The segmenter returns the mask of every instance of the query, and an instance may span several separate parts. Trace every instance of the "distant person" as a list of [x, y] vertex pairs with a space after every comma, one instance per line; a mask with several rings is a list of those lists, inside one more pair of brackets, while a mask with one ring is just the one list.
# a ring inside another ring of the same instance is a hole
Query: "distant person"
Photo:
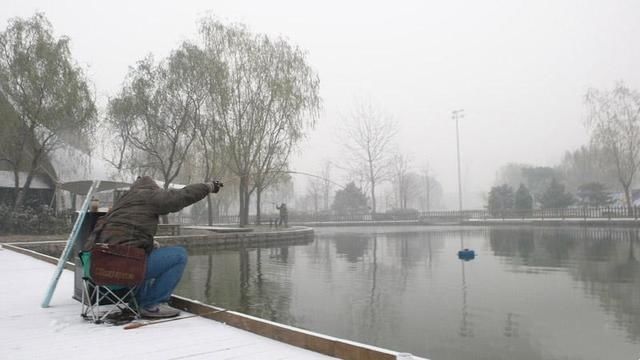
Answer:
[[281, 203], [281, 205], [276, 205], [276, 209], [280, 210], [279, 211], [279, 218], [278, 225], [281, 226], [284, 224], [285, 227], [288, 227], [288, 213], [287, 208], [285, 203]]
[[159, 187], [152, 178], [145, 176], [137, 179], [128, 191], [114, 203], [113, 207], [97, 225], [87, 243], [86, 250], [90, 250], [95, 243], [126, 245], [145, 249], [147, 256], [145, 278], [136, 295], [142, 316], [149, 318], [162, 318], [178, 316], [179, 310], [169, 307], [167, 302], [181, 278], [187, 262], [187, 252], [183, 247], [173, 246], [158, 248], [154, 244], [154, 237], [157, 231], [159, 216], [178, 211], [204, 198], [210, 193], [217, 193], [224, 185], [217, 181], [209, 183], [193, 184], [178, 190], [173, 189], [165, 190]]

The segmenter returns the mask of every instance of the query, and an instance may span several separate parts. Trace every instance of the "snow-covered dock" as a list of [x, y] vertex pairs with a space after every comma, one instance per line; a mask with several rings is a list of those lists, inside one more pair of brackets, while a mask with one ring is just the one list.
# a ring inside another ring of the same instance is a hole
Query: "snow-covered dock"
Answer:
[[[72, 298], [74, 283], [73, 265], [68, 263], [61, 277], [49, 308], [39, 307], [54, 270], [55, 259], [5, 243], [0, 251], [0, 359], [111, 359], [115, 358], [162, 359], [326, 359], [339, 358], [361, 360], [422, 359], [413, 356], [287, 326], [230, 311], [214, 315], [224, 323], [201, 317], [194, 317], [131, 330], [124, 330], [122, 326], [98, 325], [87, 322], [80, 315], [80, 303]], [[200, 313], [207, 310], [207, 305], [174, 296], [172, 301], [179, 306]]]

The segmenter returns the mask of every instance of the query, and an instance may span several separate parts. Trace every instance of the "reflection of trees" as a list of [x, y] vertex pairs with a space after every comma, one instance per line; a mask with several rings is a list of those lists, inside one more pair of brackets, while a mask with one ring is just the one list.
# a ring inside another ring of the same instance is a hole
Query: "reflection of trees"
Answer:
[[605, 252], [609, 254], [608, 261], [604, 262], [600, 261], [595, 267], [592, 262], [584, 261], [579, 262], [575, 277], [586, 283], [585, 289], [589, 294], [598, 298], [603, 308], [615, 317], [617, 326], [626, 330], [630, 339], [635, 342], [640, 341], [640, 265], [637, 259], [637, 250], [639, 243], [637, 229], [626, 229], [628, 230], [613, 233], [614, 241], [608, 241], [609, 245]]
[[[289, 268], [285, 267], [279, 267], [280, 272], [268, 271], [264, 271], [265, 265], [270, 263], [263, 264], [263, 259], [264, 255], [260, 248], [249, 251], [245, 248], [239, 250], [240, 264], [240, 277], [241, 281], [239, 303], [240, 311], [273, 321], [281, 322], [292, 325], [296, 323], [290, 312], [289, 303], [291, 298], [290, 287], [283, 285], [283, 280], [288, 279]], [[279, 259], [285, 263], [289, 259], [288, 248], [282, 252], [282, 248], [277, 248], [279, 251]], [[271, 248], [270, 251], [275, 249]]]
[[354, 263], [359, 262], [365, 254], [369, 246], [370, 240], [370, 234], [358, 234], [348, 233], [342, 234], [338, 233], [333, 237], [337, 255], [344, 255], [349, 263]]
[[[632, 341], [640, 341], [640, 264], [638, 260], [640, 244], [638, 229], [602, 228], [540, 228], [528, 227], [526, 228], [492, 228], [489, 232], [491, 249], [496, 256], [504, 257], [508, 263], [515, 264], [522, 263], [540, 270], [556, 268], [566, 268], [568, 273], [576, 280], [584, 283], [583, 289], [590, 295], [598, 299], [601, 307], [608, 313], [613, 315], [619, 327], [626, 330]], [[513, 271], [521, 271], [518, 267], [514, 266]]]
[[289, 304], [291, 297], [290, 288], [287, 284], [291, 267], [276, 265], [293, 261], [292, 257], [287, 246], [255, 248], [237, 247], [234, 250], [202, 247], [189, 249], [189, 264], [177, 292], [182, 295], [209, 303], [274, 321], [295, 325], [295, 318], [291, 315]]
[[[307, 309], [319, 309], [318, 313], [309, 316], [309, 325], [315, 325], [314, 330], [327, 332], [332, 335], [369, 343], [389, 346], [408, 340], [399, 340], [397, 330], [407, 327], [406, 316], [412, 317], [410, 323], [416, 322], [414, 308], [399, 308], [399, 304], [406, 302], [415, 307], [415, 296], [430, 296], [422, 292], [424, 283], [418, 286], [421, 295], [416, 295], [416, 287], [409, 288], [406, 284], [410, 281], [428, 282], [428, 266], [438, 261], [438, 253], [444, 248], [445, 240], [451, 236], [451, 232], [439, 231], [432, 231], [428, 228], [341, 228], [320, 233], [319, 238], [325, 241], [317, 241], [314, 245], [304, 248], [304, 253], [320, 271], [322, 277], [329, 285], [319, 287], [325, 291], [331, 289], [331, 296], [320, 294], [320, 298], [305, 298], [313, 303], [304, 304]], [[406, 296], [408, 292], [412, 292], [411, 296]]]
[[578, 239], [572, 236], [573, 232], [569, 232], [564, 228], [528, 228], [490, 228], [489, 233], [490, 245], [495, 255], [505, 257], [510, 261], [518, 259], [527, 265], [542, 267], [557, 267], [564, 266], [569, 257], [569, 253], [574, 247]]
[[244, 312], [248, 312], [250, 303], [248, 297], [248, 289], [250, 285], [250, 266], [249, 253], [246, 248], [242, 248], [238, 250], [239, 260], [239, 264], [240, 286], [240, 295], [239, 299], [240, 311]]
[[437, 236], [430, 232], [401, 232], [399, 233], [394, 233], [393, 237], [398, 240], [390, 243], [390, 245], [395, 245], [397, 254], [403, 271], [413, 268], [417, 263], [424, 262], [429, 256], [429, 241], [432, 237]]
[[[433, 251], [437, 250], [442, 247], [442, 241], [450, 237], [452, 232], [436, 231], [401, 231], [396, 232], [378, 233], [374, 231], [370, 233], [355, 233], [349, 232], [332, 234], [331, 239], [335, 245], [337, 254], [342, 255], [351, 263], [361, 262], [364, 257], [368, 256], [374, 244], [374, 239], [384, 240], [383, 243], [392, 256], [397, 259], [403, 271], [411, 268], [431, 257]], [[439, 245], [437, 249], [432, 249], [432, 240], [438, 240]], [[394, 239], [389, 241], [386, 239]]]
[[208, 267], [209, 271], [207, 271], [207, 276], [205, 284], [205, 290], [204, 294], [207, 299], [211, 298], [213, 294], [212, 293], [211, 291], [212, 289], [211, 285], [212, 281], [212, 272], [211, 270], [213, 266], [213, 257], [211, 254], [207, 255], [208, 261]]
[[[373, 234], [372, 265], [372, 274], [371, 289], [369, 299], [369, 318], [371, 322], [371, 327], [374, 328], [376, 327], [376, 321], [377, 317], [376, 315], [378, 311], [377, 306], [378, 295], [376, 293], [377, 277], [376, 279], [377, 271], [377, 234]], [[376, 342], [379, 339], [375, 338]]]
[[510, 312], [508, 312], [506, 316], [503, 336], [511, 338], [512, 337], [518, 337], [519, 335], [519, 324], [517, 320], [518, 315]]

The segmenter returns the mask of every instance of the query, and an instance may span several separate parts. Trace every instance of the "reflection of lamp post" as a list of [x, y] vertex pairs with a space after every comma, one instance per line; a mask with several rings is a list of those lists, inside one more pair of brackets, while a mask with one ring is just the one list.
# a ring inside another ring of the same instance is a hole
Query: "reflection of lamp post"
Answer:
[[460, 237], [460, 241], [461, 249], [458, 253], [458, 257], [461, 261], [462, 285], [462, 316], [459, 335], [463, 337], [473, 337], [473, 325], [471, 321], [469, 321], [468, 316], [469, 315], [467, 307], [467, 287], [465, 273], [465, 262], [473, 260], [475, 257], [475, 253], [473, 250], [465, 249], [464, 246], [464, 235], [461, 228], [459, 233]]
[[469, 319], [469, 315], [467, 301], [467, 287], [465, 273], [465, 261], [461, 261], [462, 273], [462, 315], [459, 333], [460, 336], [465, 337], [473, 337], [473, 324]]
[[459, 127], [458, 120], [464, 117], [464, 110], [462, 109], [452, 111], [452, 117], [456, 122], [456, 134], [457, 156], [458, 183], [459, 206], [460, 216], [462, 216], [461, 211], [462, 213], [462, 200], [461, 181], [460, 158], [459, 132]]

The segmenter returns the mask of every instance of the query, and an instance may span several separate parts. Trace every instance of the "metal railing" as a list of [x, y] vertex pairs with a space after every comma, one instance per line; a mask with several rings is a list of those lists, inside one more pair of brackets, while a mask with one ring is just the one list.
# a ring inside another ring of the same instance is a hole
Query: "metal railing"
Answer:
[[[344, 215], [330, 214], [314, 214], [290, 213], [288, 217], [288, 223], [352, 222], [414, 221], [419, 222], [427, 222], [431, 220], [457, 220], [480, 219], [544, 219], [548, 218], [573, 219], [581, 218], [585, 219], [640, 218], [640, 207], [634, 207], [630, 209], [626, 207], [574, 207], [570, 208], [519, 210], [513, 209], [497, 211], [492, 211], [485, 209], [478, 210], [448, 211], [439, 211], [399, 213], [353, 214]], [[239, 224], [239, 217], [235, 215], [229, 216], [221, 216], [214, 218], [214, 222], [221, 224]], [[264, 214], [260, 216], [262, 225], [278, 220], [279, 214]], [[249, 218], [249, 223], [256, 224], [256, 216], [252, 214]]]
[[483, 216], [476, 216], [476, 218], [481, 218], [485, 219], [490, 218], [513, 219], [543, 219], [547, 218], [574, 219], [597, 219], [630, 218], [637, 219], [640, 215], [640, 207], [634, 207], [630, 208], [624, 207], [577, 207], [575, 208], [541, 209], [525, 210], [489, 211], [485, 210]]

